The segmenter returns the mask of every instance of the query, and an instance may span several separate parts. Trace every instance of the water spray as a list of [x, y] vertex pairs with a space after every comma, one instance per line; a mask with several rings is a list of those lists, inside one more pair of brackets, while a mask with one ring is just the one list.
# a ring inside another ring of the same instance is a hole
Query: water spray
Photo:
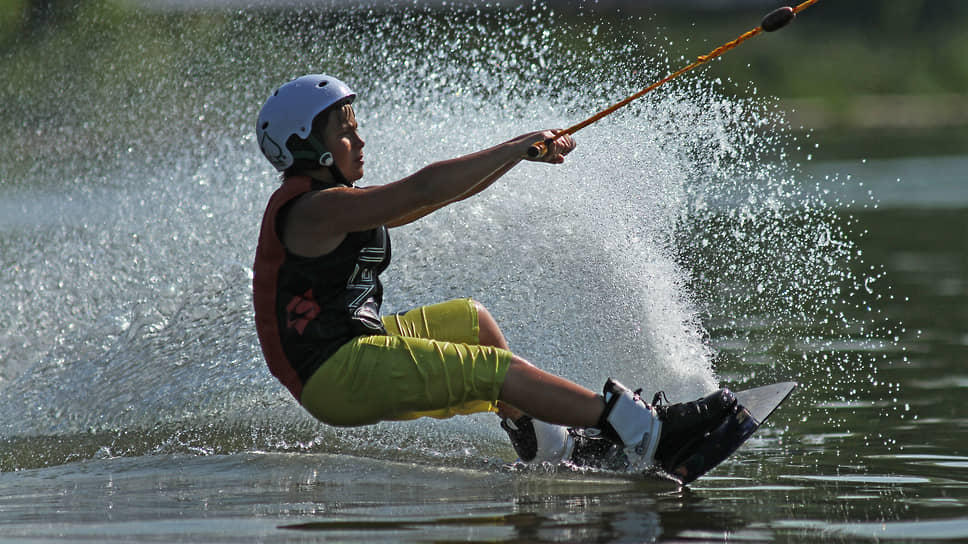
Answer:
[[763, 32], [774, 32], [786, 26], [796, 18], [796, 14], [811, 6], [819, 0], [806, 0], [794, 8], [788, 6], [779, 8], [766, 15], [759, 26], [722, 45], [705, 55], [698, 56], [697, 60], [621, 101], [593, 115], [585, 120], [557, 133], [555, 137], [533, 145], [528, 151], [528, 156], [532, 158], [542, 157], [547, 151], [548, 146], [558, 137], [572, 134], [594, 123], [643, 96], [664, 84], [736, 47], [745, 41]]

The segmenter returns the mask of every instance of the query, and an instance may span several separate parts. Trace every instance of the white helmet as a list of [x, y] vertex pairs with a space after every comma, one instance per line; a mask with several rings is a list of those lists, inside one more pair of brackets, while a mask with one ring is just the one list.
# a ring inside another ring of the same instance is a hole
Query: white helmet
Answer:
[[[347, 85], [335, 78], [320, 74], [302, 76], [281, 86], [267, 99], [260, 112], [256, 126], [257, 141], [263, 153], [278, 171], [282, 171], [291, 166], [297, 158], [301, 159], [308, 158], [324, 166], [332, 166], [332, 155], [327, 152], [321, 141], [311, 134], [313, 121], [316, 116], [328, 108], [343, 101], [351, 102], [357, 96]], [[304, 151], [291, 149], [286, 145], [292, 134], [307, 141], [312, 151], [308, 153]]]

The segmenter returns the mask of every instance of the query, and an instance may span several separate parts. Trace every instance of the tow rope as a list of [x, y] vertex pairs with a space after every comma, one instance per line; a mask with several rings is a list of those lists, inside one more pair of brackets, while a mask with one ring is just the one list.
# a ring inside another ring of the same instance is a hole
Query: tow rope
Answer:
[[640, 91], [572, 126], [557, 133], [554, 138], [550, 138], [531, 146], [528, 151], [528, 156], [532, 158], [541, 158], [547, 151], [548, 147], [556, 138], [566, 135], [570, 135], [594, 123], [643, 96], [664, 84], [705, 63], [723, 54], [762, 32], [773, 32], [786, 26], [794, 20], [797, 14], [820, 0], [806, 0], [794, 8], [788, 6], [779, 8], [766, 15], [759, 26], [720, 46], [706, 54], [699, 56], [697, 60], [647, 87]]

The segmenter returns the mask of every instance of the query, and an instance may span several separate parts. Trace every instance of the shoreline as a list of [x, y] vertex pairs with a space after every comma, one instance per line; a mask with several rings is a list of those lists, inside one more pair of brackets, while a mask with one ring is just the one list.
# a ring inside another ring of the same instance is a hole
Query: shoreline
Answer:
[[968, 95], [954, 94], [920, 95], [882, 95], [866, 94], [851, 97], [846, 100], [833, 100], [821, 98], [780, 98], [778, 102], [791, 126], [821, 130], [841, 129], [854, 130], [897, 129], [936, 129], [968, 127]]

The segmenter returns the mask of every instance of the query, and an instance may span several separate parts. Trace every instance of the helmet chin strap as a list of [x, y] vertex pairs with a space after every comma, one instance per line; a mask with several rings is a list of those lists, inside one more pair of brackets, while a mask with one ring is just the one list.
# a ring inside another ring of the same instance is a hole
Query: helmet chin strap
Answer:
[[347, 186], [351, 185], [336, 165], [332, 153], [328, 151], [324, 151], [319, 157], [318, 161], [320, 165], [328, 169], [334, 181], [338, 184]]
[[347, 186], [353, 186], [342, 173], [336, 164], [333, 156], [312, 133], [307, 139], [308, 144], [312, 151], [306, 150], [293, 155], [299, 158], [315, 160], [320, 166], [328, 170], [336, 184]]
[[328, 168], [334, 181], [338, 184], [343, 185], [348, 187], [352, 185], [345, 177], [339, 169], [335, 164], [331, 165]]

